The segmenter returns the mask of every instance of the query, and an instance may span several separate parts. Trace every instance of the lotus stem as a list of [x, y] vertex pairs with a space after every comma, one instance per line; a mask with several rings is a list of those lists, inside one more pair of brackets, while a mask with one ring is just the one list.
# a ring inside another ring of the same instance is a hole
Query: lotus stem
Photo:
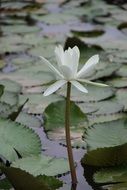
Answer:
[[66, 141], [68, 156], [69, 163], [71, 175], [72, 181], [72, 186], [76, 186], [77, 182], [77, 178], [75, 168], [72, 149], [71, 143], [70, 130], [70, 100], [71, 88], [71, 84], [69, 81], [67, 84], [67, 89], [66, 102], [65, 117], [65, 127]]

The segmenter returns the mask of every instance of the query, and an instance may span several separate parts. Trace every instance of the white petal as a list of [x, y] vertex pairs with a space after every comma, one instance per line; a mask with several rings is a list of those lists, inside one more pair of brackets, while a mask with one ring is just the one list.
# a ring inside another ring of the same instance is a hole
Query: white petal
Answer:
[[73, 49], [72, 59], [73, 69], [72, 67], [74, 75], [75, 76], [76, 75], [78, 68], [79, 60], [80, 54], [79, 50], [77, 46], [76, 45]]
[[93, 82], [85, 79], [76, 79], [80, 82], [83, 82], [89, 84], [102, 87], [107, 87], [108, 85], [100, 83]]
[[51, 64], [48, 60], [41, 56], [40, 57], [45, 64], [48, 65], [49, 68], [56, 74], [61, 78], [63, 78], [62, 74]]
[[68, 80], [72, 78], [72, 73], [71, 69], [67, 66], [66, 65], [62, 65], [60, 68], [61, 72], [64, 77], [64, 79]]
[[60, 44], [59, 46], [55, 48], [55, 53], [58, 66], [62, 65], [62, 64], [64, 60], [64, 51], [62, 46]]
[[56, 91], [66, 83], [68, 82], [64, 80], [60, 80], [56, 82], [50, 86], [49, 87], [44, 93], [44, 94], [42, 95], [47, 96], [55, 92]]
[[88, 93], [88, 90], [82, 85], [78, 82], [76, 81], [70, 81], [72, 84], [73, 85], [79, 90], [82, 92], [87, 93]]
[[95, 55], [91, 57], [82, 68], [77, 74], [77, 78], [84, 77], [84, 75], [94, 68], [98, 62], [99, 60], [99, 55]]

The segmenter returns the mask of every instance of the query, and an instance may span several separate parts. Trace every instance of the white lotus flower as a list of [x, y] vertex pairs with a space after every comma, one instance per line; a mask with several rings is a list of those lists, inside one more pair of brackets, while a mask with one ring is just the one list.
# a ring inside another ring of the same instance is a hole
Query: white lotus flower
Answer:
[[89, 80], [84, 79], [86, 74], [88, 74], [96, 65], [99, 61], [99, 55], [95, 55], [90, 58], [85, 64], [80, 71], [78, 71], [78, 67], [79, 63], [80, 53], [78, 47], [76, 46], [72, 48], [69, 47], [68, 50], [66, 50], [64, 51], [62, 46], [59, 45], [59, 46], [55, 48], [55, 53], [57, 64], [57, 68], [56, 68], [47, 60], [44, 57], [40, 56], [40, 57], [43, 61], [53, 72], [57, 77], [59, 79], [53, 84], [44, 92], [44, 96], [47, 96], [53, 93], [59, 89], [61, 87], [68, 82], [69, 82], [79, 90], [85, 93], [88, 93], [88, 90], [79, 82], [86, 82], [84, 83], [100, 86], [108, 86], [103, 84], [102, 84], [89, 81]]

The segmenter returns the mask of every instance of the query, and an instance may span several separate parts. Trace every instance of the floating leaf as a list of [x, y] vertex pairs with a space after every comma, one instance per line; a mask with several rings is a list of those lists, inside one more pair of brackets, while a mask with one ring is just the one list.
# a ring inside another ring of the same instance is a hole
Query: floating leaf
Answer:
[[127, 65], [122, 65], [122, 67], [116, 72], [117, 76], [126, 77], [127, 77]]
[[[88, 102], [93, 102], [103, 100], [113, 96], [115, 91], [114, 90], [113, 88], [109, 87], [99, 87], [91, 85], [84, 85], [84, 83], [82, 83], [87, 89], [88, 90], [88, 94], [80, 92], [76, 89], [74, 88], [76, 87], [72, 87], [71, 98], [72, 101], [81, 102], [79, 101]], [[62, 89], [57, 92], [61, 95], [64, 95], [65, 97], [65, 93], [66, 91], [64, 86]]]
[[50, 14], [42, 16], [39, 16], [33, 17], [37, 20], [43, 22], [47, 24], [55, 24], [53, 25], [67, 23], [68, 22], [78, 20], [76, 19], [78, 18], [73, 15], [66, 14], [60, 13], [52, 13], [54, 14]]
[[41, 189], [48, 190], [55, 190], [60, 187], [62, 186], [62, 182], [57, 179], [53, 177], [48, 177], [44, 175], [42, 176], [35, 177], [32, 175], [18, 168], [10, 167], [3, 167], [5, 166], [1, 167], [2, 170], [5, 174], [13, 186], [14, 186], [15, 190], [26, 190], [30, 189], [35, 190], [43, 190]]
[[69, 171], [69, 167], [68, 162], [66, 159], [62, 158], [57, 158], [43, 155], [40, 155], [36, 156], [28, 157], [17, 160], [14, 162], [12, 164], [13, 167], [19, 168], [26, 171], [34, 176], [44, 175], [49, 176], [55, 176], [59, 174], [63, 174]]
[[27, 56], [23, 57], [18, 57], [11, 60], [11, 63], [17, 67], [15, 68], [24, 68], [25, 66], [25, 68], [29, 66], [33, 65], [34, 59], [34, 58]]
[[[45, 110], [44, 113], [45, 119], [45, 123], [44, 127], [47, 132], [48, 137], [53, 140], [58, 140], [62, 143], [60, 144], [66, 145], [65, 138], [65, 128], [64, 130], [65, 122], [65, 117], [64, 119], [65, 111], [65, 101], [59, 101], [55, 103], [51, 103]], [[70, 127], [71, 133], [71, 142], [73, 147], [82, 147], [86, 146], [83, 144], [85, 144], [82, 140], [82, 134], [84, 130], [84, 126], [85, 127], [88, 125], [86, 116], [74, 102], [71, 102], [71, 109], [70, 118], [71, 118], [70, 122], [71, 128]]]
[[47, 106], [51, 103], [54, 102], [58, 101], [63, 100], [63, 97], [61, 97], [57, 95], [53, 94], [50, 96], [44, 97], [43, 94], [34, 93], [32, 94], [26, 94], [20, 95], [20, 99], [19, 101], [21, 105], [28, 97], [29, 100], [27, 104], [26, 103], [25, 108], [27, 108], [29, 113], [42, 114]]
[[5, 44], [0, 44], [0, 54], [11, 53], [25, 52], [29, 47], [28, 45], [22, 44], [17, 45]]
[[123, 77], [125, 78], [122, 78], [118, 77], [107, 81], [109, 84], [110, 85], [115, 86], [113, 87], [120, 88], [127, 87], [127, 78]]
[[121, 119], [127, 118], [126, 117], [126, 113], [120, 112], [119, 113], [107, 114], [98, 115], [94, 114], [92, 115], [88, 115], [89, 126], [93, 125], [94, 124], [107, 122], [116, 120]]
[[4, 92], [1, 98], [1, 102], [4, 102], [12, 106], [16, 105], [18, 102], [18, 94], [13, 92], [8, 91], [4, 91]]
[[126, 129], [127, 123], [126, 119], [121, 119], [119, 120], [108, 122], [98, 124], [94, 124], [92, 127], [88, 128], [86, 133], [85, 136], [85, 141], [87, 142], [89, 149], [90, 150], [94, 150], [98, 148], [111, 147], [113, 147], [121, 145], [126, 143], [126, 133], [127, 127]]
[[7, 160], [12, 161], [16, 160], [18, 157], [16, 151], [23, 157], [39, 154], [41, 151], [41, 145], [39, 137], [30, 129], [25, 127], [25, 126], [19, 124], [11, 121], [10, 120], [0, 119], [0, 155], [1, 155], [7, 159]]
[[1, 81], [0, 79], [0, 84], [4, 85], [5, 86], [5, 90], [8, 91], [16, 93], [20, 93], [22, 88], [20, 84], [12, 80], [6, 79], [2, 79]]
[[78, 105], [84, 113], [86, 113], [90, 115], [91, 116], [95, 116], [106, 115], [104, 116], [117, 113], [123, 111], [124, 106], [119, 103], [119, 102], [112, 98], [110, 99], [97, 102], [85, 103], [81, 102], [83, 103], [78, 103]]
[[17, 118], [16, 120], [17, 122], [29, 127], [32, 128], [34, 127], [37, 128], [41, 127], [41, 123], [42, 124], [40, 120], [36, 117], [32, 115], [22, 112], [21, 112]]
[[125, 112], [127, 109], [127, 92], [126, 88], [124, 89], [119, 89], [116, 93], [116, 100], [125, 107], [124, 108]]
[[11, 33], [14, 34], [20, 34], [34, 32], [38, 32], [40, 30], [39, 27], [35, 26], [19, 25], [14, 25], [10, 26], [12, 25], [7, 25], [8, 26], [4, 26], [2, 29], [4, 33], [5, 35], [6, 33], [6, 35]]
[[[63, 128], [65, 124], [65, 117], [64, 119], [65, 111], [65, 101], [59, 101], [55, 103], [51, 103], [45, 110], [44, 114], [46, 118], [45, 125], [45, 130], [54, 130], [56, 128]], [[78, 106], [76, 106], [74, 102], [71, 102], [71, 111], [70, 115], [71, 121], [70, 119], [70, 124], [72, 128], [72, 130], [76, 130], [77, 129], [78, 131], [79, 127], [79, 126], [83, 126], [87, 121], [87, 119], [85, 115], [86, 114], [83, 114]]]
[[91, 127], [87, 129], [86, 133], [84, 136], [88, 148], [88, 152], [85, 156], [83, 160], [84, 163], [89, 165], [100, 166], [115, 165], [126, 163], [127, 155], [126, 146], [127, 148], [127, 140], [126, 135], [127, 127], [127, 123], [126, 119], [122, 119], [120, 120], [112, 121], [99, 124], [95, 124]]
[[[127, 186], [127, 167], [125, 164], [124, 166], [120, 166], [108, 168], [100, 170], [94, 174], [94, 180], [96, 183], [100, 183], [97, 185], [102, 187], [102, 189], [113, 190], [125, 190]], [[104, 184], [106, 185], [103, 185]]]

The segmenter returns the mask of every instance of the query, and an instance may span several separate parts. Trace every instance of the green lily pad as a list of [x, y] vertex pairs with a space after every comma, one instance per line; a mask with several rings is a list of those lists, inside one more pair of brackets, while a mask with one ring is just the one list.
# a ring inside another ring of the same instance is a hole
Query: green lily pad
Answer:
[[43, 22], [47, 24], [51, 24], [56, 25], [66, 23], [72, 21], [78, 20], [76, 16], [62, 13], [52, 13], [54, 14], [50, 14], [42, 16], [36, 16], [33, 18], [39, 21]]
[[[57, 101], [59, 102], [52, 103], [45, 109], [44, 114], [46, 120], [45, 121], [45, 130], [51, 130], [51, 131], [58, 128], [63, 128], [65, 124], [65, 117], [64, 119], [65, 111], [65, 101]], [[83, 127], [84, 125], [87, 121], [87, 119], [85, 115], [80, 109], [78, 106], [76, 106], [74, 102], [71, 102], [71, 111], [70, 115], [71, 121], [70, 119], [70, 124], [73, 130], [79, 129], [79, 126]]]
[[40, 46], [36, 46], [38, 47], [33, 48], [27, 52], [29, 52], [29, 54], [39, 57], [40, 56], [42, 56], [46, 58], [50, 58], [54, 56], [54, 51], [55, 45], [49, 44], [51, 45]]
[[127, 65], [122, 65], [122, 66], [116, 73], [117, 76], [123, 77], [127, 77]]
[[21, 112], [18, 117], [17, 116], [16, 122], [21, 123], [23, 125], [27, 126], [31, 128], [35, 128], [33, 127], [37, 128], [41, 127], [42, 124], [40, 120], [36, 117], [31, 115], [24, 112]]
[[83, 163], [90, 165], [99, 166], [117, 165], [126, 163], [127, 157], [127, 153], [126, 149], [127, 143], [126, 137], [127, 123], [126, 117], [125, 119], [122, 119], [114, 121], [97, 124], [95, 124], [91, 127], [87, 129], [85, 133], [84, 138], [87, 144], [88, 150], [88, 152], [87, 153], [83, 159]]
[[[126, 190], [127, 184], [127, 169], [126, 165], [124, 166], [120, 166], [108, 168], [100, 170], [94, 174], [94, 180], [97, 184], [98, 182], [98, 186], [101, 186], [102, 189], [108, 188], [106, 189], [111, 190]], [[106, 185], [103, 185], [104, 184]]]
[[98, 148], [95, 150], [90, 151], [86, 154], [82, 160], [82, 164], [85, 165], [95, 166], [100, 167], [113, 166], [117, 165], [126, 164], [127, 162], [127, 142], [126, 144], [117, 146], [113, 147], [115, 146], [111, 147], [111, 146], [107, 148], [108, 147], [104, 148]]
[[30, 46], [23, 44], [17, 44], [19, 45], [13, 44], [14, 45], [8, 44], [0, 44], [0, 54], [11, 53], [25, 52]]
[[15, 35], [11, 35], [3, 36], [1, 38], [1, 43], [3, 44], [7, 44], [5, 45], [9, 44], [7, 45], [12, 44], [10, 45], [14, 44], [12, 45], [17, 44], [21, 44], [22, 43], [22, 39], [20, 35], [14, 34]]
[[63, 158], [58, 158], [42, 155], [37, 155], [39, 156], [34, 156], [20, 159], [12, 163], [12, 167], [20, 168], [21, 169], [33, 175], [34, 176], [44, 175], [49, 176], [57, 176], [59, 174], [63, 174], [69, 171], [69, 165], [67, 160]]
[[25, 106], [25, 108], [27, 108], [29, 113], [42, 114], [47, 106], [51, 103], [54, 102], [58, 101], [63, 100], [63, 97], [53, 94], [50, 96], [44, 97], [43, 94], [40, 94], [35, 93], [31, 94], [24, 94], [19, 96], [19, 101], [21, 105], [28, 97], [29, 100]]
[[16, 105], [18, 102], [18, 94], [14, 92], [6, 91], [5, 90], [1, 98], [1, 102], [4, 102], [12, 106]]
[[35, 26], [20, 25], [11, 25], [13, 26], [9, 25], [8, 26], [4, 26], [2, 29], [5, 35], [6, 34], [7, 35], [11, 33], [14, 34], [21, 34], [25, 33], [36, 32], [40, 31], [39, 27]]
[[45, 190], [55, 190], [60, 187], [62, 186], [62, 182], [57, 179], [53, 177], [48, 177], [44, 175], [42, 176], [35, 177], [32, 175], [18, 168], [10, 167], [6, 167], [4, 166], [0, 168], [2, 169], [2, 170], [5, 174], [9, 180], [11, 184], [15, 187], [15, 189], [27, 190], [29, 189], [36, 190], [36, 189], [40, 190], [44, 189]]
[[106, 81], [108, 84], [113, 86], [117, 88], [120, 88], [127, 87], [127, 78], [123, 77], [125, 78], [116, 77], [118, 78], [116, 78]]
[[5, 90], [10, 92], [19, 93], [20, 93], [22, 88], [20, 84], [12, 80], [6, 79], [7, 78], [0, 80], [0, 84], [4, 85], [5, 86]]
[[[88, 91], [87, 95], [86, 93], [83, 93], [79, 91], [74, 87], [72, 86], [71, 99], [72, 101], [81, 102], [79, 101], [88, 102], [96, 102], [102, 100], [104, 100], [108, 98], [113, 96], [115, 92], [113, 88], [109, 87], [100, 87], [92, 85], [86, 85], [83, 83], [82, 83], [86, 88]], [[59, 94], [65, 96], [66, 96], [65, 91], [66, 93], [66, 90], [64, 86], [63, 88], [58, 91]]]
[[126, 118], [126, 113], [120, 112], [118, 113], [104, 114], [100, 115], [102, 114], [98, 115], [99, 114], [95, 115], [97, 114], [89, 115], [88, 116], [89, 126], [92, 126], [90, 125], [101, 123], [108, 122], [120, 119], [122, 119]]
[[[65, 136], [65, 128], [64, 130], [65, 122], [65, 117], [64, 119], [65, 111], [65, 101], [57, 101], [59, 102], [52, 103], [45, 109], [44, 113], [45, 119], [45, 123], [44, 127], [47, 133], [49, 139], [54, 140], [58, 140], [62, 143], [60, 144], [66, 145]], [[70, 122], [71, 138], [71, 142], [73, 147], [84, 147], [85, 145], [85, 144], [82, 139], [82, 135], [84, 130], [84, 127], [87, 127], [87, 120], [86, 116], [74, 102], [71, 102], [71, 113], [70, 118], [71, 118]]]
[[20, 68], [24, 68], [25, 66], [25, 68], [29, 66], [33, 65], [34, 59], [34, 58], [27, 56], [23, 57], [18, 57], [11, 60], [11, 63], [19, 69]]
[[117, 90], [116, 95], [116, 100], [125, 107], [124, 108], [125, 112], [127, 109], [127, 92], [126, 87], [125, 89], [121, 89]]
[[14, 161], [14, 160], [18, 159], [18, 155], [17, 155], [16, 151], [23, 157], [29, 156], [32, 155], [36, 155], [40, 153], [41, 151], [41, 145], [39, 137], [30, 129], [22, 125], [11, 121], [6, 119], [0, 119], [0, 155], [1, 155], [6, 159], [10, 161]]
[[78, 37], [78, 36], [85, 37], [97, 37], [104, 34], [104, 31], [102, 30], [92, 30], [88, 31], [72, 31], [74, 35]]
[[91, 127], [87, 129], [85, 136], [84, 136], [89, 148], [89, 150], [94, 150], [98, 148], [111, 147], [113, 147], [121, 145], [126, 143], [126, 135], [125, 131], [127, 130], [126, 126], [127, 124], [126, 119], [123, 119], [114, 121], [108, 122], [106, 122], [98, 124], [95, 124]]

